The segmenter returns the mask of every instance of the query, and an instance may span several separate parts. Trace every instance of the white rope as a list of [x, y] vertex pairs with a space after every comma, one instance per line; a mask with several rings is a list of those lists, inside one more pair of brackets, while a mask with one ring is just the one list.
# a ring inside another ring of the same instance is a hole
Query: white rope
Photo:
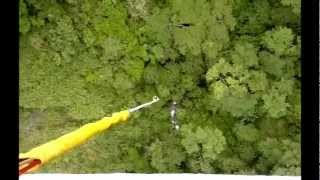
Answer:
[[133, 108], [129, 109], [130, 114], [132, 112], [134, 112], [142, 108], [149, 106], [154, 103], [159, 101], [160, 100], [158, 96], [154, 96], [152, 101], [148, 102]]

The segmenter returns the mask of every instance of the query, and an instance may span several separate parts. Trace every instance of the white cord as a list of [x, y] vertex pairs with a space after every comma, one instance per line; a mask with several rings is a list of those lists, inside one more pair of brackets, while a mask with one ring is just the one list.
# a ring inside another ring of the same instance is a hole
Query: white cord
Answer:
[[154, 103], [159, 101], [160, 100], [158, 96], [154, 96], [152, 101], [148, 102], [133, 108], [129, 109], [130, 114], [132, 112], [134, 112], [142, 108], [149, 106]]

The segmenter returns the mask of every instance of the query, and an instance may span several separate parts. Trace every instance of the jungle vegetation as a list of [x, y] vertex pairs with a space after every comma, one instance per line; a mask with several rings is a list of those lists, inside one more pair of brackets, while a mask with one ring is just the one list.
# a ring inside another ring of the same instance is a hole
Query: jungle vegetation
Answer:
[[[20, 26], [19, 65], [19, 88], [20, 152], [25, 151], [78, 128], [82, 125], [150, 100], [155, 95], [159, 96], [161, 101], [149, 108], [134, 114], [128, 122], [118, 125], [99, 135], [80, 147], [44, 166], [40, 172], [91, 173], [125, 172], [140, 173], [206, 173], [300, 175], [300, 0], [97, 0], [20, 0], [19, 7]], [[169, 109], [172, 101], [177, 101], [177, 116], [181, 129], [177, 132], [171, 128]]]

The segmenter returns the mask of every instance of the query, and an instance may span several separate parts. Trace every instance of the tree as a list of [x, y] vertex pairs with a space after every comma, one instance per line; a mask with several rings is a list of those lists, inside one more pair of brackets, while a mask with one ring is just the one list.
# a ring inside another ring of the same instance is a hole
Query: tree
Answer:
[[[114, 127], [67, 155], [57, 159], [43, 168], [40, 172], [94, 173], [117, 172], [165, 173], [170, 172], [299, 175], [300, 159], [299, 155], [301, 106], [300, 101], [300, 24], [299, 20], [300, 2], [296, 0], [261, 0], [257, 1], [241, 0], [120, 0], [20, 0], [19, 9], [19, 70], [20, 146], [23, 151], [75, 129], [84, 124], [109, 115], [113, 112], [127, 109], [148, 101], [156, 94], [162, 100], [147, 109], [133, 114], [128, 122]], [[181, 131], [173, 131], [170, 122], [170, 106], [173, 100], [177, 102], [177, 117], [181, 127]], [[70, 163], [83, 166], [70, 166]]]

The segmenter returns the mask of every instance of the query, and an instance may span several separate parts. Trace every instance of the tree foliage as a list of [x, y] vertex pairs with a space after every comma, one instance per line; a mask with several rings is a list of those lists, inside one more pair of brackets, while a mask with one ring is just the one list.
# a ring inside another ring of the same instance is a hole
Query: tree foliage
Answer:
[[[150, 108], [134, 114], [128, 122], [114, 127], [65, 156], [59, 158], [43, 168], [41, 172], [69, 172], [74, 173], [129, 172], [160, 173], [171, 172], [253, 174], [299, 175], [300, 161], [300, 29], [300, 0], [261, 0], [257, 1], [241, 0], [54, 0], [20, 0], [19, 8], [20, 56], [19, 68], [20, 146], [22, 150], [26, 150], [104, 116], [145, 102], [155, 95], [159, 96], [161, 100]], [[177, 117], [181, 127], [180, 131], [173, 131], [170, 122], [169, 107], [173, 100], [178, 102]], [[70, 164], [81, 164], [81, 166], [70, 166]]]

